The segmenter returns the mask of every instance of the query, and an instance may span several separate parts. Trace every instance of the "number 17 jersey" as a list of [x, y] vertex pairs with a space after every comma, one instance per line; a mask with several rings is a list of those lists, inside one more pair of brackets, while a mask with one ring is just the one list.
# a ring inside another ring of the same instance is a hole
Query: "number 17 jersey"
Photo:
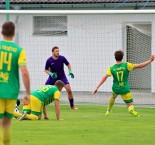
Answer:
[[12, 41], [6, 41], [2, 40], [4, 41], [0, 41], [0, 98], [9, 99], [11, 99], [16, 100], [18, 96], [19, 90], [19, 71], [18, 73], [19, 66], [27, 65], [26, 64], [26, 55], [24, 49], [20, 47]]
[[130, 92], [130, 88], [128, 80], [130, 71], [132, 71], [133, 70], [135, 65], [131, 63], [125, 62], [118, 64], [114, 64], [114, 65], [109, 67], [107, 71], [107, 75], [109, 76], [113, 76], [113, 84], [112, 89], [114, 94], [119, 95], [121, 95], [126, 94]]

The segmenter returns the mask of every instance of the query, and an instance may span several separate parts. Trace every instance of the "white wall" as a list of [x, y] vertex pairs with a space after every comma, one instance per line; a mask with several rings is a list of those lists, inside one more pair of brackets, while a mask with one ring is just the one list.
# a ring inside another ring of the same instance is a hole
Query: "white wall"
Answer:
[[[105, 73], [108, 66], [114, 63], [113, 54], [115, 50], [120, 49], [125, 49], [123, 43], [124, 39], [123, 35], [124, 23], [131, 22], [152, 22], [152, 49], [155, 45], [155, 15], [149, 15], [143, 14], [139, 15], [133, 14], [125, 14], [121, 15], [116, 14], [114, 15], [68, 15], [68, 36], [62, 36], [57, 37], [51, 36], [33, 36], [33, 25], [32, 16], [28, 16], [24, 15], [19, 17], [18, 26], [17, 24], [18, 40], [19, 44], [26, 49], [27, 53], [28, 62], [29, 70], [31, 75], [32, 89], [35, 89], [45, 83], [47, 76], [44, 72], [44, 67], [46, 59], [51, 55], [51, 48], [56, 45], [60, 47], [61, 53], [63, 55], [69, 60], [73, 68], [73, 71], [75, 75], [75, 79], [69, 79], [70, 82], [74, 91], [92, 91], [100, 79]], [[102, 90], [110, 92], [111, 90], [112, 79], [109, 79], [103, 87], [99, 90]], [[155, 65], [152, 65], [152, 90], [155, 91]], [[16, 19], [12, 17], [13, 21]], [[69, 73], [66, 71], [67, 75]]]

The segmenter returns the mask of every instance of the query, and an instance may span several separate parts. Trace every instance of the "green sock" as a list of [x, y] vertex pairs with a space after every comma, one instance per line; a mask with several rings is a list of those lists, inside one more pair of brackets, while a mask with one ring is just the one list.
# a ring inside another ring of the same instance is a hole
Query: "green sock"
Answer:
[[38, 120], [38, 116], [33, 114], [27, 114], [26, 117], [26, 119], [33, 120]]
[[6, 145], [10, 145], [11, 141], [11, 128], [4, 128], [3, 131], [3, 144]]
[[0, 145], [3, 145], [3, 130], [0, 126]]
[[128, 108], [129, 113], [131, 110], [134, 111], [134, 106], [132, 105], [131, 104]]
[[112, 96], [109, 101], [108, 104], [107, 112], [108, 110], [110, 113], [112, 106], [113, 106], [115, 102], [115, 98]]

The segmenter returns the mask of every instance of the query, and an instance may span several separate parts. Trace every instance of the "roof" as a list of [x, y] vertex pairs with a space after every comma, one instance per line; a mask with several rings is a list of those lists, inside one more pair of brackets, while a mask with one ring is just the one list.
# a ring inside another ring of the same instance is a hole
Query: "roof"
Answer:
[[[125, 1], [123, 0], [10, 0], [10, 3], [13, 4], [29, 4], [33, 3], [34, 5], [34, 3], [39, 4], [43, 3], [47, 4], [45, 3], [52, 4], [70, 4], [74, 3], [72, 4], [81, 3], [121, 3]], [[147, 2], [148, 0], [129, 0], [125, 3], [139, 3], [143, 2], [141, 3]], [[5, 0], [0, 0], [1, 3], [5, 3]], [[155, 2], [155, 0], [149, 0], [149, 3], [150, 2]]]

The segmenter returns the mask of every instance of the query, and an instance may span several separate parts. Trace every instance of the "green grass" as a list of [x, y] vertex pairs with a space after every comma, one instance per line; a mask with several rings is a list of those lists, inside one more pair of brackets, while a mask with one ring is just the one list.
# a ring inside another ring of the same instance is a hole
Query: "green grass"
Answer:
[[79, 111], [69, 110], [67, 106], [61, 106], [61, 118], [65, 119], [62, 121], [56, 121], [55, 118], [54, 109], [51, 105], [47, 108], [50, 120], [49, 121], [45, 120], [37, 121], [23, 121], [19, 122], [13, 118], [13, 132], [12, 145], [155, 145], [155, 109], [143, 108], [137, 108], [136, 110], [140, 112], [141, 116], [136, 118], [131, 116], [127, 111], [127, 108], [121, 107], [114, 107], [110, 117], [105, 117], [104, 114], [106, 108], [102, 106], [79, 106]]

